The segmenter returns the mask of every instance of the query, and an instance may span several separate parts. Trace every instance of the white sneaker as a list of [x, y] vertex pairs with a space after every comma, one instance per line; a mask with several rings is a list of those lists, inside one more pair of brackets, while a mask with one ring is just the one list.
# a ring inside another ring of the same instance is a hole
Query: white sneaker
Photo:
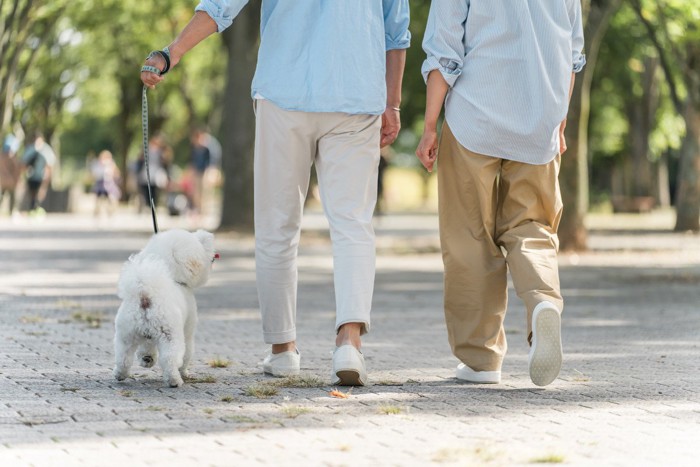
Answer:
[[560, 311], [550, 302], [545, 301], [538, 304], [533, 311], [532, 324], [532, 343], [529, 355], [529, 371], [532, 382], [538, 386], [546, 386], [555, 380], [559, 374], [563, 358], [561, 336], [561, 322]]
[[496, 384], [500, 383], [501, 377], [501, 371], [477, 371], [473, 370], [468, 366], [460, 362], [456, 370], [456, 377], [461, 380], [474, 383], [489, 384]]
[[264, 373], [279, 377], [284, 377], [298, 375], [300, 371], [300, 352], [296, 349], [293, 351], [289, 351], [276, 354], [270, 354], [263, 360], [263, 369]]
[[368, 381], [363, 354], [352, 345], [347, 344], [337, 347], [333, 355], [333, 362], [331, 382], [332, 385], [351, 386], [364, 386]]

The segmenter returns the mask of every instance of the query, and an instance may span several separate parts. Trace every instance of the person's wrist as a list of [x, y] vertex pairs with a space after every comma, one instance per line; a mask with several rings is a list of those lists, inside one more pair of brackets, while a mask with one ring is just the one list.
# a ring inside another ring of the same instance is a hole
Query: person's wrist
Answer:
[[437, 133], [437, 122], [432, 122], [426, 121], [424, 127], [424, 133], [432, 134], [433, 133]]
[[170, 54], [171, 68], [175, 66], [181, 59], [184, 54], [184, 52], [179, 45], [179, 44], [176, 40], [169, 45], [168, 44], [167, 48]]

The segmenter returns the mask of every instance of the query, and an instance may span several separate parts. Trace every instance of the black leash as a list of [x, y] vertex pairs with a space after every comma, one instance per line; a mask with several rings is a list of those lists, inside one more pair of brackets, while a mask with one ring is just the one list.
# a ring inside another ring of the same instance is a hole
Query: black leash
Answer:
[[[151, 189], [151, 183], [149, 157], [148, 124], [148, 111], [147, 86], [144, 85], [142, 92], [142, 126], [143, 140], [144, 162], [146, 167], [147, 183], [149, 199], [152, 215], [154, 233], [158, 234], [158, 227], [155, 203]], [[170, 53], [167, 47], [161, 51], [154, 51], [149, 54], [146, 59], [147, 60], [155, 54], [159, 54], [165, 59], [166, 65], [165, 69], [161, 70], [155, 67], [147, 65], [142, 66], [141, 71], [151, 72], [160, 75], [166, 74], [170, 68]]]

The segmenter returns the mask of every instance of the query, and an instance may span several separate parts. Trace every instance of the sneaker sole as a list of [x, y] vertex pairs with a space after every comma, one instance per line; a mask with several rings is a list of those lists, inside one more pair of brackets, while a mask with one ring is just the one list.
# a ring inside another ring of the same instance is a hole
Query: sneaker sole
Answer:
[[300, 373], [300, 369], [295, 368], [291, 369], [287, 369], [279, 370], [274, 371], [270, 369], [264, 369], [264, 373], [268, 375], [281, 378], [285, 377], [294, 376], [298, 375]]
[[546, 307], [535, 311], [533, 315], [533, 341], [529, 361], [529, 371], [532, 382], [538, 386], [546, 386], [556, 379], [561, 369], [563, 357], [561, 338], [561, 318], [559, 312], [555, 309]]
[[364, 386], [365, 382], [358, 371], [353, 369], [347, 370], [337, 370], [335, 373], [337, 379], [333, 383], [333, 385], [348, 386]]
[[336, 349], [333, 359], [332, 384], [344, 386], [364, 386], [367, 381], [367, 376], [362, 357], [358, 355], [357, 349], [349, 345], [345, 345]]
[[500, 375], [496, 376], [463, 376], [457, 375], [456, 378], [460, 381], [466, 382], [474, 384], [500, 384], [501, 380]]

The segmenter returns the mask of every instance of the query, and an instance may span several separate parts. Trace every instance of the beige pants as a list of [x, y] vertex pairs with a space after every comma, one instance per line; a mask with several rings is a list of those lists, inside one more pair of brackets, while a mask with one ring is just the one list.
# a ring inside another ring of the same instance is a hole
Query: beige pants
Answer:
[[478, 371], [499, 371], [508, 346], [503, 323], [507, 306], [507, 268], [511, 273], [516, 291], [527, 307], [527, 332], [530, 337], [532, 311], [539, 302], [547, 300], [562, 309], [557, 258], [558, 242], [557, 231], [562, 209], [558, 178], [560, 157], [545, 165], [532, 165], [473, 153], [459, 144], [446, 123], [441, 138], [438, 167], [440, 235], [445, 269], [444, 286], [444, 307], [449, 341], [455, 356], [472, 369]]
[[311, 165], [315, 163], [323, 209], [329, 222], [334, 261], [334, 284], [336, 304], [336, 330], [345, 323], [363, 323], [363, 333], [369, 330], [375, 271], [375, 240], [372, 222], [374, 208], [376, 204], [381, 118], [373, 115], [352, 115], [341, 113], [316, 113], [285, 111], [266, 100], [257, 100], [256, 105], [256, 131], [254, 177], [254, 203], [256, 254], [256, 275], [265, 342], [273, 345], [296, 340], [297, 255], [303, 206], [309, 185]]

